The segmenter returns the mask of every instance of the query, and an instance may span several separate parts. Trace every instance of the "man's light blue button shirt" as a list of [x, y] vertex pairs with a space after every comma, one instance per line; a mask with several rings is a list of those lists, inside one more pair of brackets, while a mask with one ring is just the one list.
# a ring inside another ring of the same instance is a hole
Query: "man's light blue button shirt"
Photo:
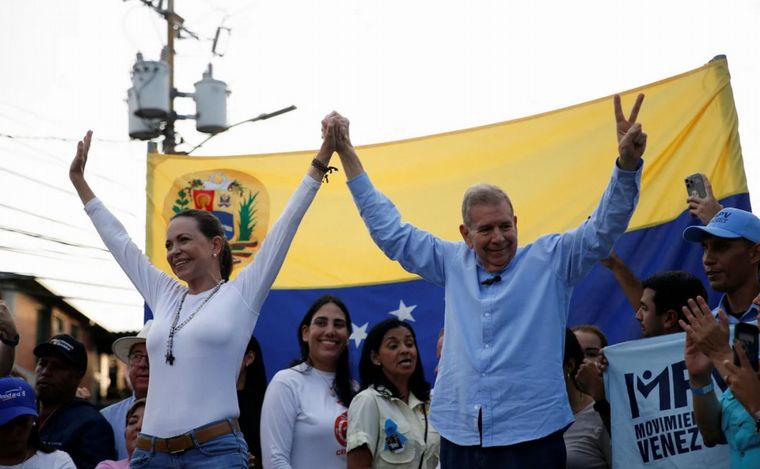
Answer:
[[[609, 255], [614, 243], [625, 231], [638, 199], [641, 171], [623, 171], [616, 166], [609, 184], [596, 210], [580, 227], [567, 233], [547, 235], [519, 249], [507, 267], [499, 273], [501, 280], [490, 285], [480, 284], [494, 275], [481, 268], [474, 252], [463, 242], [445, 241], [402, 221], [396, 207], [373, 187], [366, 173], [349, 181], [349, 188], [373, 239], [388, 257], [399, 262], [407, 270], [445, 289], [445, 326], [444, 345], [431, 408], [431, 422], [447, 440], [459, 445], [503, 446], [541, 438], [568, 426], [573, 420], [567, 397], [562, 367], [565, 329], [572, 290], [597, 261]], [[482, 411], [482, 442], [477, 418]]]

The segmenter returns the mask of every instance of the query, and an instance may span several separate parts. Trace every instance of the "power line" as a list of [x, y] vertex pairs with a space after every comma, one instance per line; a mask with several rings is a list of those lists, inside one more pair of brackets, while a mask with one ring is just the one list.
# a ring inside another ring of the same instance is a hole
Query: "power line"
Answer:
[[0, 202], [0, 208], [4, 208], [10, 210], [18, 212], [37, 218], [48, 221], [65, 226], [69, 227], [74, 228], [81, 231], [89, 232], [90, 230], [77, 225], [72, 224], [59, 220], [41, 215], [37, 214], [33, 212], [16, 207], [11, 206]]
[[43, 181], [23, 174], [6, 168], [0, 167], [0, 171], [6, 172], [7, 173], [29, 181], [33, 182], [62, 193], [72, 196], [76, 196], [76, 193], [70, 190], [67, 190]]
[[[49, 157], [54, 162], [62, 167], [67, 167], [70, 163], [69, 159], [64, 159], [57, 155], [41, 148], [34, 146], [19, 139], [8, 139], [13, 142], [24, 147], [34, 151], [38, 154]], [[119, 181], [104, 175], [97, 172], [92, 172], [92, 174], [108, 182], [127, 188], [128, 186]], [[68, 139], [72, 142], [77, 142], [80, 140]], [[60, 137], [51, 137], [51, 139], [56, 139]], [[1, 133], [0, 137], [4, 135]]]
[[112, 285], [107, 285], [98, 283], [83, 281], [66, 279], [53, 277], [38, 276], [36, 277], [40, 279], [73, 284], [95, 287], [102, 288], [119, 290], [137, 292], [136, 288], [133, 286], [128, 287], [124, 286]]
[[[76, 301], [84, 301], [105, 304], [109, 304], [122, 306], [126, 306], [138, 308], [142, 308], [144, 304], [137, 304], [125, 302], [114, 301], [99, 299], [90, 298], [82, 297], [62, 296], [61, 298], [67, 301], [75, 300]], [[85, 314], [88, 318], [90, 316]]]
[[109, 252], [107, 249], [95, 246], [71, 242], [64, 240], [46, 236], [42, 234], [11, 227], [3, 226], [0, 225], [0, 231], [6, 231], [34, 238], [52, 242], [72, 247], [87, 249], [91, 249], [103, 252]]
[[[39, 179], [37, 179], [19, 172], [5, 168], [0, 167], [0, 171], [4, 172], [35, 183], [54, 190], [73, 197], [78, 197], [74, 191], [61, 188]], [[131, 211], [117, 207], [114, 207], [115, 210], [125, 214], [133, 218], [136, 218], [136, 214]], [[122, 185], [115, 181], [111, 182]]]
[[110, 257], [99, 257], [88, 255], [68, 253], [44, 248], [38, 249], [27, 249], [10, 246], [0, 245], [0, 251], [4, 251], [27, 256], [59, 260], [67, 260], [61, 257], [70, 258], [74, 256], [78, 259], [88, 259], [112, 262], [114, 258]]
[[[0, 137], [10, 139], [32, 140], [45, 141], [56, 141], [73, 143], [77, 143], [80, 139], [66, 138], [68, 137], [49, 136], [19, 135], [14, 135], [10, 134], [0, 133]], [[128, 140], [106, 139], [102, 138], [94, 138], [91, 140], [95, 141], [107, 143], [130, 143], [130, 141]]]

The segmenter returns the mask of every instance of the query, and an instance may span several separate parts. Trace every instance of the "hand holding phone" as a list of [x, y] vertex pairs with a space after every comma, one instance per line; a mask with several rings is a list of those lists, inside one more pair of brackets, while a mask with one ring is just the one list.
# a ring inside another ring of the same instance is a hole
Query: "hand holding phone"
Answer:
[[[739, 323], [735, 325], [734, 334], [734, 345], [740, 340], [746, 353], [750, 363], [754, 371], [758, 372], [758, 356], [759, 352], [758, 343], [759, 337], [758, 327], [749, 323]], [[739, 358], [734, 347], [733, 351], [734, 359], [734, 365], [741, 366]]]
[[688, 197], [695, 195], [701, 198], [707, 197], [707, 193], [703, 177], [701, 173], [695, 173], [685, 178], [685, 183]]

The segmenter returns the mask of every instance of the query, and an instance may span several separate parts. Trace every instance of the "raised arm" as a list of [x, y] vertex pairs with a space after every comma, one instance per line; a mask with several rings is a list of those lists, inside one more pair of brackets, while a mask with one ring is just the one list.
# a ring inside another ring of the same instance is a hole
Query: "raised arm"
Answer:
[[641, 163], [641, 159], [646, 148], [647, 136], [643, 131], [640, 123], [635, 122], [644, 99], [644, 94], [639, 94], [636, 99], [628, 119], [624, 115], [621, 104], [621, 100], [619, 95], [615, 95], [614, 100], [614, 107], [619, 154], [617, 162], [620, 168], [627, 171], [633, 171], [637, 170]]
[[709, 179], [703, 174], [701, 174], [703, 180], [706, 192], [706, 197], [702, 198], [695, 192], [687, 198], [687, 202], [690, 214], [699, 219], [705, 225], [724, 207], [715, 199]]
[[327, 175], [334, 169], [327, 166], [336, 147], [336, 128], [331, 113], [322, 120], [322, 146], [312, 161], [304, 178], [291, 196], [277, 221], [273, 224], [253, 262], [244, 268], [234, 281], [241, 289], [251, 311], [258, 314], [281, 268], [300, 223], [315, 197], [323, 180], [327, 183]]
[[602, 265], [610, 270], [624, 293], [627, 300], [635, 312], [639, 309], [643, 290], [641, 282], [625, 263], [617, 254], [615, 251], [612, 251], [608, 257], [599, 261]]
[[153, 266], [139, 248], [133, 243], [124, 227], [120, 222], [104, 205], [95, 195], [85, 178], [85, 168], [87, 163], [93, 131], [88, 131], [83, 139], [78, 142], [76, 154], [70, 166], [69, 177], [98, 233], [111, 254], [130, 279], [151, 308], [155, 308], [155, 303], [167, 289], [173, 287], [176, 283], [168, 276]]
[[572, 286], [585, 276], [595, 263], [609, 255], [615, 243], [626, 230], [636, 206], [640, 189], [640, 179], [643, 153], [646, 147], [647, 137], [640, 124], [636, 122], [644, 96], [639, 93], [628, 118], [624, 115], [619, 94], [614, 96], [614, 113], [618, 146], [618, 155], [611, 179], [597, 207], [588, 219], [576, 229], [553, 237], [559, 244], [557, 251], [558, 255], [553, 257], [559, 275]]
[[364, 169], [352, 144], [350, 139], [349, 128], [350, 123], [348, 119], [334, 112], [330, 116], [335, 124], [336, 128], [336, 149], [340, 157], [342, 165], [346, 174], [347, 179], [350, 180], [364, 173]]
[[89, 129], [83, 139], [78, 142], [76, 154], [70, 166], [69, 173], [69, 177], [77, 192], [84, 206], [91, 200], [95, 198], [95, 195], [87, 182], [84, 174], [93, 132]]
[[393, 203], [384, 195], [375, 189], [365, 172], [350, 139], [348, 119], [334, 112], [329, 116], [335, 124], [337, 133], [336, 149], [340, 157], [354, 201], [366, 226], [375, 244], [391, 259], [399, 262], [405, 270], [416, 274], [437, 285], [442, 286], [444, 282], [444, 261], [446, 257], [445, 251], [451, 255], [457, 247], [456, 243], [443, 240], [406, 222], [402, 222], [401, 215]]

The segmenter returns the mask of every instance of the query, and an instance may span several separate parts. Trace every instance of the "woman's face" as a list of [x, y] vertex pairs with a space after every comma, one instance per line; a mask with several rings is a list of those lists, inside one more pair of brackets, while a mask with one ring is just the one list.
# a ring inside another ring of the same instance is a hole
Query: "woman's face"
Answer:
[[402, 326], [398, 326], [386, 332], [382, 339], [378, 352], [372, 352], [372, 360], [376, 365], [380, 365], [387, 378], [393, 383], [402, 382], [407, 382], [415, 370], [417, 361], [417, 350], [414, 338], [410, 330]]
[[346, 315], [335, 303], [327, 303], [317, 310], [308, 326], [303, 326], [301, 332], [303, 341], [307, 343], [309, 348], [309, 362], [316, 368], [323, 371], [335, 371], [339, 357], [347, 345], [349, 333]]
[[34, 422], [34, 417], [30, 415], [25, 415], [14, 418], [0, 427], [0, 447], [3, 453], [14, 453], [24, 451], [27, 446]]
[[197, 222], [193, 217], [181, 216], [171, 221], [167, 229], [166, 248], [167, 261], [178, 278], [186, 282], [191, 282], [194, 278], [219, 271], [219, 263], [214, 254], [218, 256], [221, 249], [221, 240], [217, 237], [209, 240], [200, 230]]
[[145, 406], [143, 405], [134, 410], [132, 414], [128, 417], [125, 429], [125, 441], [128, 453], [130, 458], [135, 448], [138, 434], [141, 430]]

